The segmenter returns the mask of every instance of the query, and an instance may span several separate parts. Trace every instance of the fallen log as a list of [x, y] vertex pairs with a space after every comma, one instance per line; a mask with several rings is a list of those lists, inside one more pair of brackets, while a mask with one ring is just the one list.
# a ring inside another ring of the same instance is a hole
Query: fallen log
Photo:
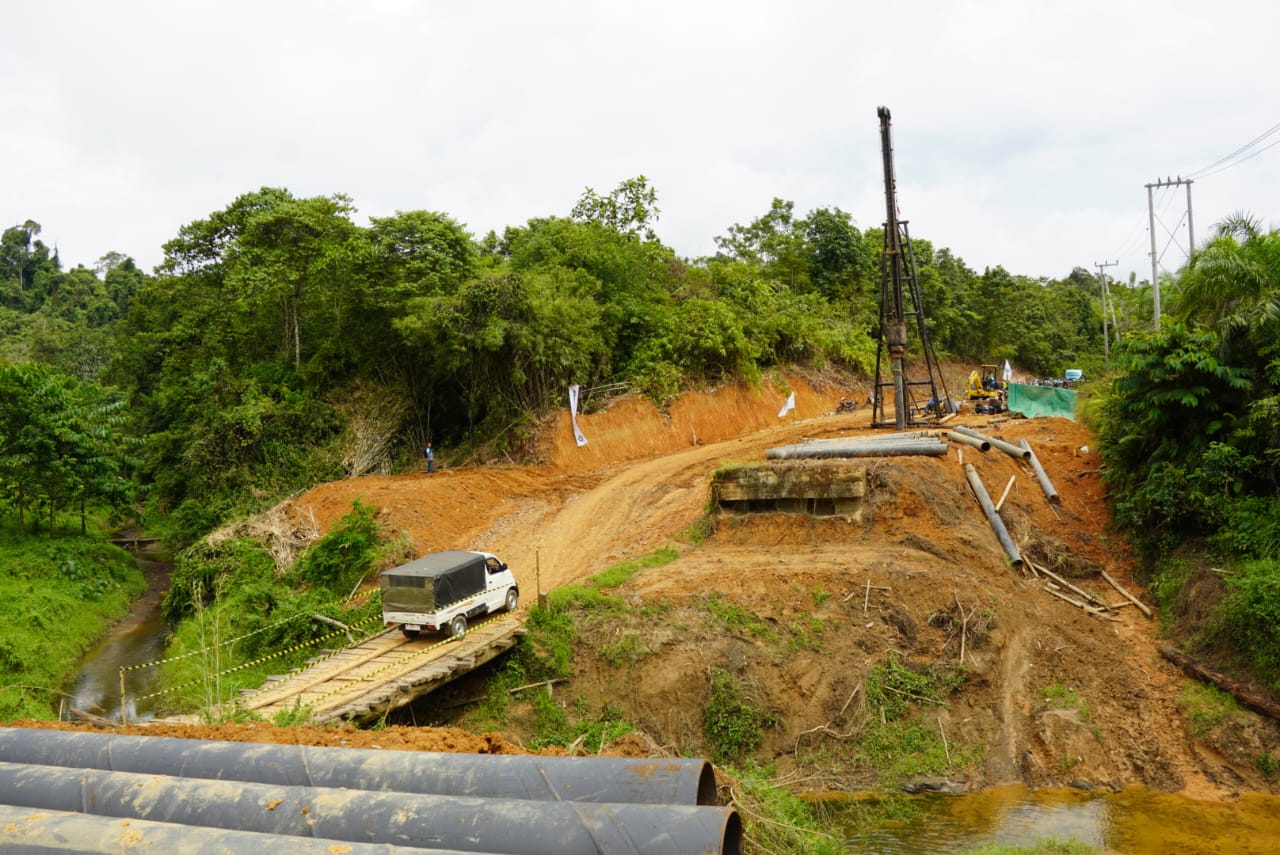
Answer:
[[1251, 690], [1243, 684], [1196, 662], [1185, 654], [1168, 645], [1161, 645], [1158, 650], [1166, 659], [1177, 665], [1190, 676], [1210, 683], [1228, 692], [1243, 705], [1257, 712], [1280, 721], [1280, 703]]

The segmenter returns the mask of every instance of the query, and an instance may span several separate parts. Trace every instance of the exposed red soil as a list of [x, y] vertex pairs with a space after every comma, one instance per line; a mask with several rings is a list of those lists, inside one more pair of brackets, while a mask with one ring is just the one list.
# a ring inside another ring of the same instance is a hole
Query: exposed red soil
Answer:
[[[982, 746], [982, 760], [965, 773], [971, 786], [1016, 781], [1042, 786], [1080, 779], [1116, 785], [1135, 783], [1209, 799], [1271, 787], [1252, 767], [1252, 758], [1280, 739], [1275, 724], [1247, 716], [1229, 738], [1210, 743], [1191, 738], [1177, 698], [1188, 681], [1156, 652], [1158, 625], [1127, 606], [1111, 621], [1091, 616], [1043, 591], [1043, 582], [1011, 568], [965, 481], [959, 458], [975, 465], [994, 501], [1014, 477], [1001, 514], [1020, 549], [1113, 604], [1123, 599], [1096, 574], [1100, 567], [1144, 600], [1126, 544], [1112, 532], [1094, 439], [1085, 426], [1061, 419], [1005, 420], [962, 414], [955, 420], [1011, 441], [1028, 439], [1062, 498], [1051, 506], [1026, 465], [1001, 452], [954, 447], [945, 458], [895, 458], [869, 462], [870, 512], [865, 523], [775, 514], [746, 518], [719, 515], [714, 535], [694, 547], [678, 537], [706, 514], [710, 476], [720, 465], [759, 463], [768, 448], [803, 440], [868, 433], [870, 412], [834, 415], [834, 402], [844, 390], [793, 375], [785, 381], [682, 396], [666, 414], [633, 397], [578, 419], [589, 444], [577, 447], [565, 412], [547, 426], [540, 465], [445, 468], [436, 472], [368, 477], [318, 486], [291, 503], [290, 512], [314, 518], [323, 532], [358, 499], [376, 506], [382, 523], [411, 537], [418, 553], [447, 548], [487, 549], [503, 556], [516, 572], [526, 599], [664, 546], [676, 545], [678, 560], [637, 574], [620, 592], [632, 603], [662, 603], [672, 611], [642, 627], [595, 625], [586, 634], [597, 647], [623, 632], [636, 633], [646, 655], [621, 668], [585, 651], [569, 692], [596, 709], [610, 703], [648, 734], [615, 747], [620, 752], [702, 750], [701, 715], [711, 671], [726, 668], [754, 686], [760, 699], [778, 714], [758, 754], [819, 788], [860, 784], [822, 764], [856, 736], [860, 685], [870, 669], [895, 654], [916, 662], [959, 662], [963, 623], [967, 682], [946, 707], [930, 713], [952, 745]], [[474, 735], [452, 729], [391, 727], [374, 732], [252, 725], [205, 728], [151, 725], [146, 732], [199, 737], [466, 751], [519, 750], [520, 733]], [[753, 638], [706, 630], [696, 604], [713, 591], [777, 628], [816, 619], [815, 643], [784, 655]], [[1080, 702], [1058, 705], [1043, 696], [1049, 686], [1070, 688]], [[777, 411], [791, 389], [797, 394], [796, 411], [780, 419]]]

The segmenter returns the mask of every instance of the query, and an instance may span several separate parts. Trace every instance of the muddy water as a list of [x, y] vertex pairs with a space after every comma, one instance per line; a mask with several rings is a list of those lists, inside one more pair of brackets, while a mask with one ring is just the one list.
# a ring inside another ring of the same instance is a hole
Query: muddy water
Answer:
[[137, 560], [147, 579], [148, 591], [134, 603], [130, 616], [118, 625], [84, 657], [69, 704], [71, 708], [116, 721], [121, 720], [121, 666], [125, 667], [125, 712], [129, 721], [150, 719], [154, 703], [150, 699], [136, 700], [154, 690], [157, 673], [156, 668], [128, 668], [161, 659], [167, 628], [161, 617], [160, 606], [172, 566], [165, 555], [153, 553], [138, 553]]
[[874, 823], [863, 822], [866, 813], [851, 806], [836, 810], [844, 818], [848, 852], [884, 855], [931, 855], [954, 852], [992, 843], [1026, 845], [1040, 839], [1073, 839], [1122, 855], [1166, 855], [1170, 853], [1222, 853], [1226, 855], [1269, 855], [1280, 851], [1280, 797], [1249, 793], [1230, 803], [1199, 802], [1176, 794], [1154, 792], [1135, 786], [1116, 793], [1094, 794], [1068, 789], [1032, 790], [1017, 785], [997, 787], [962, 796], [914, 796], [905, 812], [910, 818]]

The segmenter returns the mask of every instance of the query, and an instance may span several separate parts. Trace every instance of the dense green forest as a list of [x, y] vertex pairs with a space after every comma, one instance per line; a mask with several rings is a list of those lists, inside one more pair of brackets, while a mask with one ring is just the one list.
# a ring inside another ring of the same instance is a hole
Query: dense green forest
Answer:
[[[459, 454], [479, 448], [520, 452], [539, 413], [562, 400], [567, 386], [623, 383], [663, 405], [684, 388], [740, 378], [755, 379], [772, 366], [834, 364], [865, 373], [873, 369], [879, 308], [881, 229], [858, 228], [850, 214], [831, 207], [800, 214], [779, 198], [757, 220], [728, 226], [712, 258], [683, 259], [652, 234], [660, 213], [656, 192], [641, 175], [602, 195], [588, 188], [569, 215], [542, 217], [478, 238], [444, 212], [410, 211], [355, 224], [353, 202], [342, 195], [299, 199], [283, 189], [263, 188], [177, 230], [154, 274], [145, 274], [126, 256], [112, 253], [95, 267], [64, 271], [33, 221], [5, 230], [0, 265], [0, 359], [30, 387], [57, 382], [82, 398], [83, 431], [106, 430], [122, 442], [114, 463], [138, 490], [128, 501], [176, 524], [178, 539], [188, 543], [221, 522], [318, 481], [405, 466], [428, 441]], [[967, 362], [1009, 359], [1025, 371], [1050, 376], [1069, 366], [1100, 373], [1102, 316], [1097, 280], [1079, 267], [1060, 280], [1030, 279], [996, 267], [977, 274], [949, 250], [915, 238], [912, 247], [935, 348], [945, 357]], [[5, 450], [2, 506], [16, 513], [57, 510], [81, 499], [124, 499], [104, 472], [37, 486], [7, 474], [28, 458]], [[1142, 290], [1119, 287], [1115, 320], [1120, 331], [1148, 324]]]
[[[86, 530], [86, 520], [139, 519], [178, 546], [319, 481], [414, 466], [426, 441], [454, 456], [526, 452], [540, 414], [563, 404], [566, 387], [620, 383], [664, 406], [684, 389], [740, 379], [755, 381], [772, 368], [799, 365], [870, 373], [875, 365], [883, 233], [835, 207], [800, 213], [779, 198], [751, 222], [727, 226], [712, 257], [682, 258], [653, 234], [660, 214], [656, 190], [640, 175], [603, 194], [587, 189], [572, 210], [476, 237], [446, 213], [421, 210], [355, 223], [353, 202], [342, 194], [300, 199], [281, 188], [260, 188], [177, 230], [152, 274], [119, 252], [66, 272], [32, 220], [5, 230], [0, 245], [0, 532], [10, 543]], [[1094, 378], [1088, 414], [1098, 424], [1119, 521], [1146, 551], [1151, 582], [1171, 620], [1190, 613], [1183, 592], [1207, 561], [1232, 563], [1232, 573], [1218, 574], [1214, 618], [1182, 630], [1188, 644], [1238, 660], [1280, 689], [1279, 513], [1276, 509], [1280, 238], [1241, 216], [1228, 222], [1183, 271], [1161, 283], [1172, 311], [1154, 332], [1148, 283], [1111, 283], [1112, 365], [1105, 366], [1099, 281], [1080, 267], [1057, 279], [1031, 278], [996, 267], [976, 272], [951, 250], [922, 237], [911, 242], [933, 346], [941, 357], [965, 363], [1010, 361], [1028, 374], [1052, 377], [1073, 366]], [[189, 618], [225, 590], [228, 578], [258, 599], [241, 611], [264, 619], [283, 598], [267, 589], [276, 571], [242, 556], [234, 544], [185, 552], [175, 578], [190, 584], [166, 605], [173, 620]], [[363, 551], [392, 549], [353, 521]], [[318, 557], [307, 578], [313, 585], [333, 569]]]

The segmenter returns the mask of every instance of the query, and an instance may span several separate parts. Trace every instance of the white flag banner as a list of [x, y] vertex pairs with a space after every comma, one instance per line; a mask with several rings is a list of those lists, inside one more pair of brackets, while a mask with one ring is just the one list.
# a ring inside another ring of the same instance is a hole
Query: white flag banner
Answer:
[[796, 404], [795, 392], [793, 391], [789, 396], [778, 415], [779, 419], [785, 417], [787, 413], [791, 411], [795, 408]]
[[571, 423], [576, 444], [581, 447], [587, 444], [587, 440], [580, 430], [576, 421], [576, 417], [578, 405], [579, 385], [575, 384], [569, 387], [569, 399], [571, 419]]
[[1005, 360], [1003, 371], [1003, 379], [1006, 383], [1012, 380], [1012, 369], [1008, 360]]

